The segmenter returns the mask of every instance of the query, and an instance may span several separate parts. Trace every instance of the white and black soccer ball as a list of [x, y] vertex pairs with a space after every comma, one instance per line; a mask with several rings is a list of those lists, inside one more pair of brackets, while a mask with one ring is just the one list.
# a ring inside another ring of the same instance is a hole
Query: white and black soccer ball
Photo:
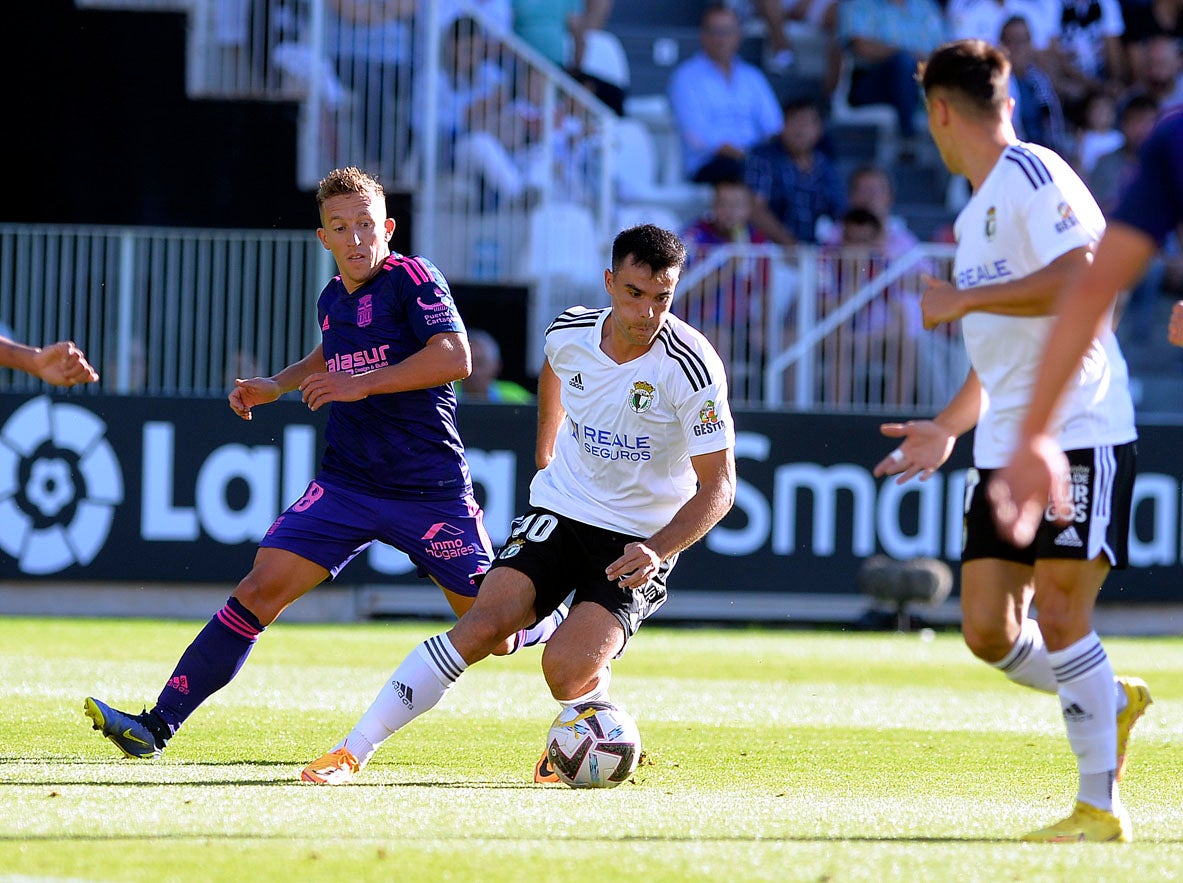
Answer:
[[574, 788], [611, 788], [628, 779], [636, 769], [640, 759], [641, 741], [636, 723], [626, 711], [608, 701], [590, 701], [564, 707], [551, 726], [547, 741], [547, 753], [550, 765], [564, 782]]

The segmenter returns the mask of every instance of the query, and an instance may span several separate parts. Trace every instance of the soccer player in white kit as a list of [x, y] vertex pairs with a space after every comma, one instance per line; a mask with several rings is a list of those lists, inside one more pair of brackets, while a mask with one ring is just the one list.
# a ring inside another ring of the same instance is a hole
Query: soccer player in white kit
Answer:
[[[666, 580], [680, 552], [704, 536], [731, 508], [735, 492], [734, 431], [723, 364], [705, 336], [669, 312], [686, 254], [677, 234], [648, 224], [626, 229], [616, 237], [604, 282], [612, 305], [603, 309], [571, 308], [559, 316], [546, 331], [545, 360], [539, 382], [536, 474], [530, 488], [530, 509], [519, 517], [481, 584], [475, 603], [455, 627], [422, 643], [399, 666], [346, 739], [304, 769], [302, 779], [320, 784], [348, 784], [386, 738], [434, 706], [468, 667], [486, 657], [510, 635], [550, 614], [574, 591], [570, 614], [549, 639], [541, 663], [553, 697], [564, 705], [607, 699], [609, 668], [640, 624], [666, 600]], [[558, 781], [557, 777], [536, 768], [535, 781]]]
[[[1059, 696], [1070, 744], [1077, 760], [1081, 780], [1073, 812], [1062, 821], [1026, 835], [1024, 839], [1045, 842], [1131, 840], [1130, 823], [1117, 791], [1130, 730], [1151, 700], [1145, 684], [1134, 678], [1117, 679], [1090, 621], [1096, 597], [1111, 567], [1126, 567], [1136, 436], [1126, 366], [1109, 324], [1099, 328], [1089, 354], [1055, 416], [1055, 437], [1070, 461], [1072, 512], [1048, 511], [1031, 545], [1019, 548], [1000, 536], [993, 521], [986, 489], [993, 472], [1007, 465], [1023, 420], [1059, 292], [1075, 271], [1085, 267], [1104, 228], [1104, 217], [1083, 182], [1060, 156], [1042, 146], [1018, 142], [1010, 120], [1013, 102], [1008, 96], [1009, 63], [999, 51], [982, 41], [964, 40], [940, 46], [920, 68], [931, 133], [950, 172], [968, 177], [974, 194], [956, 220], [955, 285], [930, 278], [922, 302], [926, 327], [960, 319], [972, 367], [963, 388], [934, 420], [885, 425], [882, 432], [903, 442], [876, 466], [875, 474], [930, 477], [947, 459], [957, 438], [975, 426], [973, 465], [967, 476], [961, 591], [964, 637], [972, 652], [1018, 683]], [[1039, 611], [1038, 622], [1028, 616], [1032, 600]]]

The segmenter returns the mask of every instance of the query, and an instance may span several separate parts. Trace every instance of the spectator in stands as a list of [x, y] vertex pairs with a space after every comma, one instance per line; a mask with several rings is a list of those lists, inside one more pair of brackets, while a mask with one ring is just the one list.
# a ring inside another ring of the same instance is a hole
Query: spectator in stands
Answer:
[[1132, 179], [1137, 168], [1138, 152], [1152, 130], [1159, 112], [1159, 107], [1154, 98], [1144, 94], [1134, 94], [1122, 106], [1118, 116], [1118, 127], [1124, 141], [1118, 148], [1099, 157], [1094, 164], [1087, 178], [1089, 188], [1103, 211], [1107, 213], [1115, 207], [1122, 190]]
[[[686, 287], [674, 309], [679, 316], [701, 330], [727, 364], [733, 399], [747, 401], [759, 401], [765, 353], [765, 316], [769, 313], [766, 301], [770, 296], [771, 270], [768, 255], [734, 255], [705, 275], [697, 284]], [[714, 183], [711, 209], [683, 231], [682, 238], [687, 250], [687, 276], [693, 277], [691, 268], [703, 262], [715, 248], [726, 245], [765, 244], [769, 241], [752, 221], [754, 194], [741, 178], [719, 179]]]
[[769, 241], [752, 222], [754, 199], [753, 193], [741, 177], [731, 178], [722, 178], [714, 182], [711, 209], [692, 223], [683, 234], [682, 238], [691, 257], [708, 249], [713, 246], [734, 243], [745, 244], [750, 243], [761, 244]]
[[1049, 20], [1053, 12], [1058, 15], [1057, 0], [1031, 0], [950, 0], [946, 12], [950, 39], [982, 39], [993, 44], [998, 44], [1005, 24], [1014, 17], [1021, 17], [1026, 21], [1037, 50], [1047, 50], [1054, 24]]
[[1109, 91], [1097, 90], [1087, 96], [1083, 106], [1084, 127], [1078, 136], [1075, 164], [1078, 171], [1084, 178], [1088, 176], [1099, 157], [1119, 148], [1123, 141], [1123, 136], [1117, 126], [1117, 114], [1116, 101]]
[[1126, 80], [1125, 58], [1120, 39], [1125, 28], [1118, 0], [1051, 0], [1052, 8], [1059, 7], [1059, 25], [1050, 42], [1050, 70], [1057, 90], [1071, 117], [1082, 102], [1092, 93], [1104, 90], [1115, 96], [1121, 91]]
[[841, 179], [834, 165], [818, 148], [824, 129], [820, 111], [811, 99], [796, 99], [784, 105], [784, 121], [779, 135], [753, 149], [748, 159], [745, 179], [756, 196], [753, 219], [757, 227], [773, 242], [790, 245], [800, 242], [816, 242], [818, 221], [823, 217], [834, 218], [841, 216], [846, 202]]
[[783, 127], [783, 116], [771, 86], [762, 71], [738, 57], [742, 35], [737, 14], [726, 6], [711, 4], [703, 13], [700, 30], [701, 50], [676, 68], [671, 77], [669, 89], [670, 100], [682, 144], [684, 172], [687, 178], [702, 183], [743, 176], [745, 161], [749, 150], [764, 139], [774, 136]]
[[391, 171], [393, 163], [409, 156], [410, 109], [413, 22], [416, 0], [328, 0], [325, 18], [326, 46], [338, 69], [338, 77], [351, 94], [350, 131], [341, 139], [344, 144], [357, 144], [348, 161], [360, 166]]
[[1125, 46], [1127, 68], [1131, 82], [1138, 82], [1145, 67], [1147, 42], [1152, 36], [1165, 35], [1183, 42], [1183, 0], [1127, 0], [1121, 5], [1125, 28], [1121, 40]]
[[1162, 111], [1168, 111], [1183, 104], [1183, 55], [1178, 37], [1160, 34], [1146, 39], [1144, 61], [1135, 87], [1156, 101]]
[[99, 375], [87, 361], [83, 352], [73, 341], [60, 341], [44, 347], [36, 347], [22, 344], [4, 335], [0, 335], [0, 366], [24, 371], [54, 386], [66, 387], [98, 381]]
[[1065, 122], [1062, 107], [1051, 78], [1042, 67], [1033, 41], [1031, 28], [1027, 18], [1017, 15], [1010, 17], [1003, 23], [998, 42], [1010, 59], [1012, 67], [1011, 92], [1016, 104], [1012, 118], [1018, 137], [1022, 140], [1046, 146], [1064, 155], [1071, 153], [1071, 142]]
[[826, 48], [825, 70], [821, 86], [823, 96], [830, 96], [839, 76], [840, 54], [836, 38], [838, 0], [755, 0], [755, 7], [765, 26], [767, 66], [770, 70], [780, 73], [789, 71], [794, 59], [793, 41], [790, 32], [793, 27], [809, 29], [822, 37]]
[[[1119, 127], [1125, 141], [1119, 148], [1099, 157], [1087, 179], [1089, 188], [1107, 217], [1117, 208], [1119, 198], [1138, 172], [1138, 154], [1153, 130], [1159, 111], [1157, 103], [1147, 95], [1135, 94], [1123, 105], [1119, 115]], [[1141, 344], [1149, 339], [1153, 318], [1153, 309], [1162, 287], [1165, 264], [1160, 254], [1153, 259], [1148, 270], [1136, 286], [1129, 292], [1121, 311], [1120, 338], [1123, 346]]]
[[[864, 165], [855, 169], [847, 179], [847, 205], [849, 210], [863, 210], [871, 212], [877, 219], [882, 230], [880, 248], [885, 257], [890, 260], [898, 258], [919, 244], [919, 239], [908, 227], [905, 219], [892, 213], [894, 198], [894, 189], [889, 175], [883, 168], [872, 165]], [[847, 225], [843, 223], [835, 225], [819, 237], [824, 244], [835, 245], [842, 243]]]
[[901, 137], [911, 142], [915, 134], [915, 116], [920, 104], [920, 94], [914, 78], [918, 62], [945, 40], [946, 32], [941, 8], [932, 0], [846, 0], [839, 4], [838, 40], [853, 57], [848, 100], [850, 105], [889, 104], [895, 109]]
[[525, 42], [558, 67], [578, 71], [581, 65], [584, 47], [584, 36], [589, 31], [603, 28], [612, 10], [613, 0], [512, 0], [514, 32]]
[[495, 338], [487, 331], [471, 328], [468, 332], [468, 339], [471, 352], [471, 371], [468, 377], [455, 385], [458, 401], [515, 404], [526, 404], [534, 401], [534, 396], [527, 389], [512, 381], [501, 379], [502, 363], [500, 346]]

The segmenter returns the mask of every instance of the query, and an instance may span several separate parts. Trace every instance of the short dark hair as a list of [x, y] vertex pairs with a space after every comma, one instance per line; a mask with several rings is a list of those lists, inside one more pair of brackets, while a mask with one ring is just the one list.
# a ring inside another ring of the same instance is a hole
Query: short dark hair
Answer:
[[821, 109], [817, 101], [809, 97], [790, 97], [782, 102], [781, 107], [783, 116], [787, 117], [802, 111], [812, 111], [821, 116]]
[[934, 50], [927, 60], [919, 64], [917, 75], [926, 97], [939, 90], [949, 92], [951, 99], [963, 112], [981, 116], [996, 115], [1004, 108], [1009, 97], [1010, 62], [1002, 51], [982, 40], [967, 39], [945, 43]]
[[679, 237], [672, 231], [650, 224], [643, 224], [625, 229], [616, 236], [613, 243], [611, 259], [611, 272], [616, 273], [629, 257], [634, 264], [648, 266], [654, 275], [668, 269], [681, 270], [686, 260], [686, 249]]
[[719, 14], [725, 14], [738, 19], [738, 15], [733, 8], [722, 2], [711, 2], [706, 4], [700, 17], [700, 26], [705, 27], [708, 20], [713, 16]]
[[1160, 109], [1159, 103], [1154, 97], [1142, 92], [1134, 92], [1125, 99], [1121, 104], [1118, 111], [1118, 121], [1124, 121], [1130, 116], [1138, 113], [1157, 114]]
[[883, 224], [879, 217], [869, 210], [857, 207], [848, 209], [841, 218], [841, 222], [844, 226], [849, 225], [868, 226], [874, 229], [877, 234], [882, 232], [884, 228]]

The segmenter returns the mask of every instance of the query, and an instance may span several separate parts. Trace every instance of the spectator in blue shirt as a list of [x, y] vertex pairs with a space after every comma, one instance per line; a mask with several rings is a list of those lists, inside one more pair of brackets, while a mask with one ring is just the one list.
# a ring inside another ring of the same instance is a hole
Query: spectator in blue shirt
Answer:
[[920, 93], [914, 78], [918, 61], [923, 59], [945, 39], [945, 27], [941, 9], [933, 0], [847, 0], [839, 5], [838, 39], [853, 56], [854, 65], [851, 75], [848, 99], [851, 106], [890, 104], [897, 112], [900, 136], [910, 140], [915, 134], [915, 115], [919, 107]]
[[738, 17], [734, 11], [724, 5], [709, 5], [702, 16], [700, 33], [702, 50], [678, 66], [671, 77], [669, 95], [682, 144], [683, 168], [686, 177], [699, 183], [711, 183], [721, 178], [742, 177], [746, 155], [754, 145], [776, 134], [782, 128], [783, 118], [775, 94], [765, 75], [757, 68], [738, 57], [742, 34]]
[[784, 105], [784, 123], [778, 136], [754, 148], [748, 158], [745, 179], [757, 197], [752, 221], [773, 242], [789, 245], [799, 242], [816, 243], [816, 226], [820, 217], [839, 218], [845, 210], [846, 199], [842, 180], [836, 168], [818, 148], [824, 129], [819, 109], [812, 100], [798, 99]]

